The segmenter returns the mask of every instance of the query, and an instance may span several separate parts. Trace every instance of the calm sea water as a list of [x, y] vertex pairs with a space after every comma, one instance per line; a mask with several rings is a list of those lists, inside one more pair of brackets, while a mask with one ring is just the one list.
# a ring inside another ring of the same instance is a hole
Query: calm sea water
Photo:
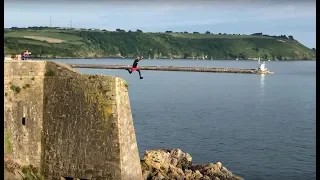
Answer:
[[[136, 72], [130, 75], [124, 70], [77, 69], [81, 72], [92, 74], [100, 74], [121, 76], [128, 81], [130, 98], [140, 154], [142, 157], [145, 150], [157, 148], [179, 148], [191, 154], [194, 163], [207, 163], [219, 161], [234, 173], [243, 177], [248, 180], [268, 180], [272, 179], [287, 180], [316, 179], [316, 61], [294, 61], [286, 62], [272, 61], [266, 63], [268, 68], [276, 73], [272, 75], [203, 73], [185, 72], [142, 71], [144, 79], [140, 80]], [[212, 61], [178, 60], [143, 60], [139, 65], [157, 65], [219, 67], [230, 67], [253, 68], [257, 67], [257, 61]], [[112, 59], [96, 60], [55, 60], [59, 62], [72, 63], [103, 64], [132, 64], [133, 60]]]

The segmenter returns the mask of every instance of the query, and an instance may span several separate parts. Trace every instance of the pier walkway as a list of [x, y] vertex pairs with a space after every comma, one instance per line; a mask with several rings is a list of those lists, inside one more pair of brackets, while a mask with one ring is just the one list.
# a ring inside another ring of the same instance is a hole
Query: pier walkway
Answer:
[[[258, 74], [273, 74], [275, 73], [269, 71], [269, 70], [262, 71], [257, 69], [253, 69], [235, 68], [226, 68], [206, 67], [188, 67], [168, 66], [139, 66], [139, 69], [142, 70], [163, 71], [176, 71], [197, 72], [201, 72], [222, 73], [237, 73]], [[73, 68], [82, 68], [103, 69], [122, 69], [131, 68], [131, 66], [123, 65], [113, 65], [93, 64], [67, 64]]]

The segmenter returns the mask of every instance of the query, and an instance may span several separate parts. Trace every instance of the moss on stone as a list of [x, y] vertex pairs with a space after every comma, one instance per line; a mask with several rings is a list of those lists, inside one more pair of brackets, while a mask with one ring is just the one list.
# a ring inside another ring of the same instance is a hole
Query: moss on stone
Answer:
[[99, 115], [103, 118], [106, 132], [107, 131], [111, 130], [109, 129], [111, 128], [109, 123], [108, 122], [112, 116], [113, 112], [113, 109], [112, 104], [116, 104], [115, 103], [110, 101], [116, 101], [113, 99], [106, 99], [108, 98], [102, 85], [96, 84], [95, 83], [100, 81], [99, 77], [96, 75], [90, 75], [92, 76], [87, 76], [88, 80], [92, 82], [88, 82], [88, 87], [85, 92], [86, 99], [88, 102], [89, 107], [92, 107], [93, 104], [95, 104], [99, 113]]
[[30, 88], [30, 84], [25, 84], [23, 87], [23, 89]]
[[21, 89], [19, 86], [12, 85], [11, 84], [10, 89], [16, 93], [16, 94], [20, 93]]
[[6, 129], [5, 140], [5, 152], [10, 154], [10, 152], [11, 154], [13, 150], [12, 145], [10, 132], [7, 130]]
[[21, 170], [23, 174], [22, 177], [23, 175], [23, 180], [44, 180], [44, 177], [43, 176], [39, 174], [38, 168], [35, 167], [31, 165], [27, 166], [23, 166], [22, 165]]
[[[9, 179], [13, 179], [32, 180], [44, 180], [43, 174], [42, 176], [37, 168], [31, 165], [23, 166], [20, 165], [12, 160], [10, 157], [6, 156], [5, 155], [4, 162], [4, 169], [6, 170], [5, 173], [10, 173], [9, 174], [9, 175], [7, 174], [7, 178]], [[5, 176], [6, 178], [6, 175]]]
[[149, 171], [151, 169], [150, 165], [149, 165], [144, 161], [146, 160], [140, 160], [141, 168], [142, 170]]
[[129, 84], [125, 81], [124, 80], [124, 84], [127, 89], [129, 86]]
[[45, 76], [55, 76], [56, 74], [56, 72], [54, 70], [50, 69], [45, 73]]

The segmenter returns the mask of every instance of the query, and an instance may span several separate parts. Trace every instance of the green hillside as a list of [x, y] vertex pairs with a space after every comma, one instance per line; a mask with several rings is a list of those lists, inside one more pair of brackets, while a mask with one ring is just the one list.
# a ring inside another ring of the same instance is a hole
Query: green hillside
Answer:
[[133, 57], [137, 55], [154, 58], [197, 58], [201, 59], [205, 57], [208, 59], [233, 59], [237, 58], [247, 59], [260, 57], [264, 59], [275, 59], [284, 60], [288, 59], [297, 60], [304, 60], [315, 59], [315, 49], [308, 48], [297, 41], [291, 36], [270, 36], [258, 34], [256, 35], [244, 35], [208, 34], [190, 33], [154, 33], [132, 32], [125, 32], [121, 30], [117, 32], [112, 32], [104, 30], [82, 30], [68, 29], [46, 28], [13, 28], [4, 30], [4, 49], [5, 53], [10, 55], [27, 49], [32, 52], [32, 57], [53, 58], [82, 58], [105, 57]]

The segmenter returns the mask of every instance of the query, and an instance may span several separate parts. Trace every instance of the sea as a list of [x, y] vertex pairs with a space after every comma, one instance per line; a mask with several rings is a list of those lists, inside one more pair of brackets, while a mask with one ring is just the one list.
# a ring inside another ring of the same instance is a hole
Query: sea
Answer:
[[[141, 159], [146, 150], [163, 148], [168, 149], [179, 148], [192, 156], [194, 164], [199, 164], [220, 162], [234, 174], [242, 177], [247, 180], [311, 180], [316, 179], [316, 61], [271, 61], [266, 63], [266, 67], [275, 74], [269, 75], [218, 73], [193, 72], [141, 71], [144, 79], [140, 80], [137, 72], [130, 74], [124, 70], [90, 69], [76, 69], [81, 73], [119, 76], [127, 80], [129, 87], [129, 94], [138, 146]], [[153, 60], [147, 59], [140, 61], [139, 65], [144, 66], [152, 65], [169, 66], [212, 67], [241, 68], [258, 68], [258, 62], [249, 60], [184, 60], [180, 59], [164, 60], [159, 59]], [[129, 65], [133, 64], [133, 59], [58, 59], [53, 61], [71, 64], [114, 64]]]

